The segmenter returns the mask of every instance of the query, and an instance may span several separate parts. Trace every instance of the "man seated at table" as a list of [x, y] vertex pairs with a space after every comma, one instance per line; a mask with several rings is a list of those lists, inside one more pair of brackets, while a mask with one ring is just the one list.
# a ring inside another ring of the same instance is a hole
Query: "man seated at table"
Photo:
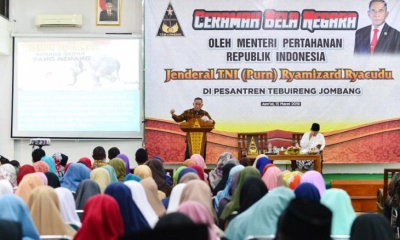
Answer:
[[[303, 153], [307, 154], [310, 150], [310, 149], [315, 148], [319, 151], [323, 150], [325, 146], [325, 140], [324, 136], [320, 133], [319, 134], [320, 126], [318, 123], [313, 123], [309, 132], [304, 133], [304, 134], [300, 142], [301, 149], [301, 153]], [[314, 169], [314, 161], [310, 160], [298, 160], [296, 161], [297, 165], [298, 170], [310, 170]]]

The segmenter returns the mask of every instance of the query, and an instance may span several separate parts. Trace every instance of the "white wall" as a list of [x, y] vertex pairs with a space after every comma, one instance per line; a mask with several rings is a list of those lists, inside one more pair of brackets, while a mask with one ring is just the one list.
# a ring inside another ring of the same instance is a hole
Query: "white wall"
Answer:
[[[0, 18], [0, 33], [4, 33], [4, 31], [10, 31], [17, 34], [41, 34], [42, 36], [48, 34], [73, 34], [77, 36], [82, 35], [105, 35], [105, 33], [125, 33], [142, 34], [142, 7], [141, 0], [122, 0], [121, 8], [121, 26], [96, 26], [96, 0], [90, 0], [83, 1], [75, 0], [36, 0], [32, 1], [22, 0], [14, 0], [10, 2], [10, 22], [12, 22], [10, 30], [6, 27], [10, 24], [4, 19]], [[12, 54], [10, 50], [10, 55], [0, 55], [0, 154], [10, 159], [16, 159], [23, 164], [31, 162], [31, 153], [32, 149], [29, 145], [29, 139], [10, 139], [11, 119], [12, 91]], [[135, 166], [134, 155], [136, 151], [142, 144], [142, 139], [135, 140], [123, 140], [119, 141], [113, 140], [52, 140], [52, 145], [44, 148], [48, 155], [58, 152], [68, 155], [70, 160], [76, 162], [79, 158], [84, 156], [91, 157], [93, 149], [97, 146], [102, 146], [107, 150], [112, 147], [117, 147], [130, 158], [131, 166]], [[41, 14], [83, 14], [83, 28], [35, 28], [35, 16]], [[12, 41], [9, 41], [10, 47], [12, 50]]]
[[[86, 0], [82, 1], [76, 0], [36, 0], [32, 1], [22, 0], [12, 0], [10, 3], [10, 20], [15, 20], [15, 25], [14, 32], [22, 34], [40, 33], [41, 34], [53, 34], [57, 33], [61, 34], [72, 33], [90, 34], [119, 33], [131, 33], [142, 34], [142, 9], [141, 0], [122, 0], [121, 9], [121, 26], [96, 26], [96, 0]], [[83, 14], [83, 24], [82, 28], [35, 28], [35, 16], [42, 14], [56, 15], [71, 14]]]

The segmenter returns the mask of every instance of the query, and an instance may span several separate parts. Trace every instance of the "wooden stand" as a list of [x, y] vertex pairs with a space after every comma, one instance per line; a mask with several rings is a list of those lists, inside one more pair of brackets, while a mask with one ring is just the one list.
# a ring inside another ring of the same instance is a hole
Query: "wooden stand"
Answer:
[[194, 118], [186, 122], [180, 123], [180, 127], [182, 131], [187, 133], [187, 141], [189, 148], [189, 152], [190, 156], [194, 154], [200, 154], [204, 158], [206, 154], [205, 149], [205, 145], [207, 140], [206, 136], [207, 132], [213, 131], [214, 125], [212, 122], [206, 122], [204, 121], [200, 118]]

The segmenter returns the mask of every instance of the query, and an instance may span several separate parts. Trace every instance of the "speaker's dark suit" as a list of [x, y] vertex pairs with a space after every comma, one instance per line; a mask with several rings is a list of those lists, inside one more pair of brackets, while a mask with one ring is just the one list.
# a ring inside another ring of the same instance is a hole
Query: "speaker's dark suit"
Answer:
[[118, 21], [118, 15], [117, 11], [113, 10], [111, 10], [111, 16], [109, 17], [107, 13], [107, 10], [104, 10], [100, 12], [100, 21]]
[[[384, 23], [384, 25], [380, 34], [377, 45], [375, 46], [374, 55], [383, 54], [391, 54], [400, 53], [400, 32], [393, 28], [388, 25], [389, 24]], [[371, 55], [370, 50], [371, 34], [371, 30], [372, 24], [356, 31], [355, 37], [354, 54], [365, 55]]]

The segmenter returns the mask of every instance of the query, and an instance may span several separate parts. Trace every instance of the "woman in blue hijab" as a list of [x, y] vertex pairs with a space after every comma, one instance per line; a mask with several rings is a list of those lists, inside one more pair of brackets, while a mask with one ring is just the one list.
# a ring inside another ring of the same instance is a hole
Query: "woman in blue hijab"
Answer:
[[180, 180], [185, 174], [192, 172], [190, 173], [196, 173], [194, 174], [198, 175], [197, 171], [195, 169], [191, 168], [186, 168], [182, 170], [181, 170], [178, 176], [178, 184]]
[[81, 181], [85, 180], [90, 178], [90, 169], [83, 164], [79, 164], [75, 163], [77, 164], [72, 164], [68, 169], [61, 183], [61, 187], [64, 187], [68, 189], [73, 192], [76, 192], [76, 190]]
[[34, 224], [31, 216], [27, 206], [22, 199], [15, 195], [5, 195], [0, 198], [0, 219], [8, 220], [17, 222], [21, 224], [23, 240], [39, 240], [40, 238], [39, 234]]
[[150, 229], [150, 227], [140, 210], [134, 202], [132, 198], [132, 194], [130, 189], [125, 184], [121, 183], [113, 183], [106, 188], [105, 193], [113, 197], [117, 202], [119, 206], [124, 225], [124, 233], [127, 234], [143, 230]]
[[41, 158], [41, 161], [45, 162], [49, 167], [49, 172], [51, 172], [57, 174], [56, 169], [56, 167], [54, 159], [52, 156], [45, 156]]
[[294, 191], [296, 198], [306, 199], [319, 202], [321, 198], [318, 188], [314, 185], [310, 183], [306, 182], [299, 184]]

